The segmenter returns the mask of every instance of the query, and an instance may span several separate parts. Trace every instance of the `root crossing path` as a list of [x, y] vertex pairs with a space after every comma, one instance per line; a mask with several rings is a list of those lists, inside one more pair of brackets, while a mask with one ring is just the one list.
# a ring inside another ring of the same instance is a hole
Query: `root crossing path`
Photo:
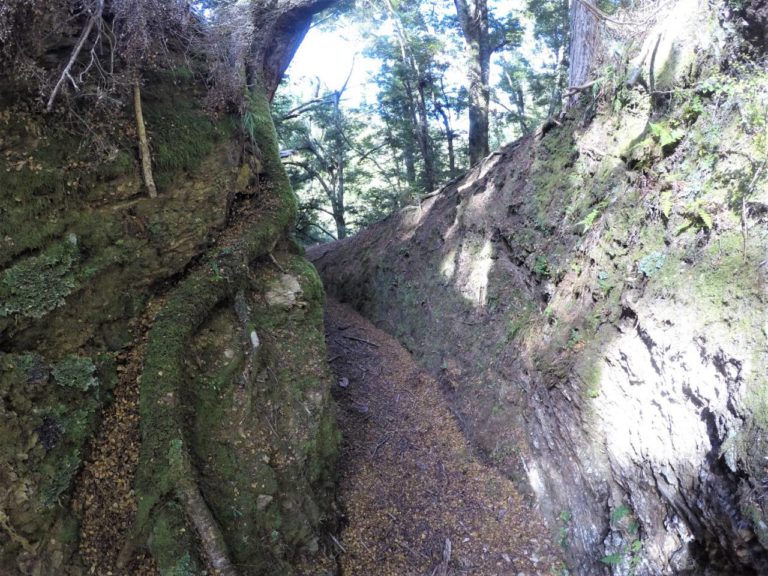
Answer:
[[339, 497], [345, 516], [342, 530], [336, 544], [340, 569], [344, 576], [540, 575], [557, 574], [560, 562], [545, 525], [504, 475], [475, 457], [436, 381], [416, 365], [410, 354], [391, 337], [347, 307], [329, 300], [325, 314], [329, 356], [338, 380], [334, 387], [343, 437]]

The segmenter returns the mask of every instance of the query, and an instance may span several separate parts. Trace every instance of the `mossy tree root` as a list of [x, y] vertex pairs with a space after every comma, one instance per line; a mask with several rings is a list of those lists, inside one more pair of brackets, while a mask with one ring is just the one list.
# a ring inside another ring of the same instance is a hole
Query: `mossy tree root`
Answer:
[[136, 523], [136, 539], [150, 538], [150, 548], [162, 569], [179, 559], [179, 542], [151, 537], [154, 510], [171, 497], [181, 504], [189, 522], [195, 529], [208, 561], [224, 576], [235, 575], [236, 571], [228, 558], [227, 549], [221, 529], [199, 490], [194, 469], [184, 437], [181, 394], [191, 381], [186, 369], [186, 359], [190, 343], [197, 330], [220, 303], [232, 299], [246, 285], [250, 263], [257, 258], [269, 254], [295, 218], [296, 202], [287, 177], [280, 161], [276, 135], [265, 90], [253, 90], [250, 99], [252, 118], [257, 120], [250, 131], [262, 153], [265, 172], [271, 186], [276, 206], [262, 215], [262, 220], [224, 249], [220, 247], [208, 255], [203, 264], [190, 274], [173, 290], [150, 331], [140, 390], [140, 423], [142, 439], [136, 489], [139, 502]]

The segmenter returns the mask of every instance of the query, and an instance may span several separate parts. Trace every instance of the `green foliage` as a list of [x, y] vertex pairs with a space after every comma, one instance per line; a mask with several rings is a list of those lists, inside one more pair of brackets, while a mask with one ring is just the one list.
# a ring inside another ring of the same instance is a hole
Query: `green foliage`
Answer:
[[65, 241], [54, 245], [38, 256], [26, 258], [3, 272], [0, 281], [0, 317], [17, 314], [33, 318], [41, 318], [64, 303], [65, 298], [76, 288], [77, 283], [73, 274], [73, 268], [79, 258], [79, 253], [75, 242]]
[[551, 273], [548, 260], [546, 256], [542, 255], [537, 255], [535, 259], [533, 267], [533, 271], [536, 276], [541, 279], [546, 279], [550, 277]]
[[98, 380], [94, 375], [96, 368], [90, 357], [68, 356], [53, 367], [52, 373], [57, 383], [61, 386], [67, 387], [82, 391], [86, 391], [92, 388], [98, 387]]
[[508, 342], [514, 339], [519, 333], [522, 328], [526, 325], [527, 321], [527, 317], [523, 318], [517, 317], [507, 321], [507, 325], [505, 337]]
[[579, 345], [583, 340], [583, 335], [579, 330], [574, 328], [571, 332], [567, 345], [568, 349], [572, 349]]
[[605, 208], [606, 204], [605, 202], [601, 202], [593, 208], [578, 224], [583, 226], [583, 234], [591, 228], [594, 223], [600, 216], [602, 212]]
[[673, 206], [673, 197], [671, 191], [665, 191], [661, 193], [660, 204], [660, 209], [663, 216], [668, 221], [672, 212]]
[[670, 154], [685, 135], [685, 131], [679, 128], [673, 128], [666, 124], [662, 123], [650, 123], [649, 125], [652, 136], [657, 141], [665, 155]]
[[616, 566], [622, 563], [624, 559], [624, 554], [620, 552], [616, 552], [602, 557], [600, 561], [605, 564], [612, 566]]
[[697, 93], [692, 98], [687, 99], [683, 107], [682, 113], [682, 117], [685, 122], [690, 123], [695, 122], [705, 109], [704, 104], [701, 98]]
[[604, 556], [599, 560], [603, 563], [610, 566], [615, 566], [626, 565], [628, 576], [634, 576], [640, 564], [643, 545], [642, 541], [638, 538], [639, 528], [639, 524], [636, 519], [632, 516], [632, 510], [629, 506], [622, 504], [615, 508], [612, 512], [610, 518], [610, 522], [613, 529], [621, 532], [623, 537], [629, 540], [629, 544], [625, 544], [618, 550]]
[[696, 230], [704, 229], [711, 230], [713, 225], [713, 219], [705, 207], [705, 203], [701, 198], [687, 204], [683, 209], [682, 214], [685, 220], [676, 230], [676, 234], [680, 234], [692, 228]]
[[613, 510], [611, 514], [611, 522], [615, 524], [618, 523], [625, 518], [631, 513], [631, 509], [629, 506], [622, 504]]
[[640, 259], [638, 263], [638, 269], [645, 277], [649, 278], [655, 275], [663, 266], [666, 260], [666, 255], [661, 252], [655, 251]]
[[602, 270], [598, 272], [597, 278], [597, 282], [598, 286], [605, 296], [615, 287], [615, 283], [611, 279], [610, 275], [606, 270]]

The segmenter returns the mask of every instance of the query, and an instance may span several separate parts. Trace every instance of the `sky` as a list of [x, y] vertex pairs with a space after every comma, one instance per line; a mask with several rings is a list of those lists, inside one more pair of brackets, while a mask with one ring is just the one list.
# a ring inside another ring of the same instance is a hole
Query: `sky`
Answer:
[[345, 102], [353, 108], [365, 102], [374, 103], [376, 99], [376, 87], [370, 78], [379, 68], [379, 61], [363, 56], [362, 52], [364, 45], [363, 39], [356, 28], [350, 26], [332, 31], [313, 26], [305, 37], [288, 69], [287, 73], [294, 87], [306, 85], [305, 89], [311, 92], [311, 87], [317, 77], [330, 92], [341, 89], [349, 75], [349, 79], [344, 96]]
[[[345, 94], [345, 100], [348, 106], [355, 107], [362, 103], [376, 103], [376, 87], [372, 79], [379, 68], [379, 61], [363, 56], [364, 41], [360, 32], [355, 25], [339, 26], [332, 30], [321, 26], [313, 26], [300, 46], [287, 72], [292, 84], [292, 90], [301, 85], [307, 93], [307, 99], [311, 99], [312, 87], [318, 78], [329, 91], [341, 89], [352, 68], [352, 73]], [[532, 33], [531, 26], [526, 26], [527, 32], [521, 49], [522, 53], [534, 66], [543, 64], [543, 60], [552, 56], [536, 46]], [[453, 71], [449, 73], [449, 81], [464, 83], [462, 62], [457, 62]], [[492, 83], [498, 80], [498, 68], [491, 66]], [[378, 33], [387, 33], [385, 29], [381, 28]]]

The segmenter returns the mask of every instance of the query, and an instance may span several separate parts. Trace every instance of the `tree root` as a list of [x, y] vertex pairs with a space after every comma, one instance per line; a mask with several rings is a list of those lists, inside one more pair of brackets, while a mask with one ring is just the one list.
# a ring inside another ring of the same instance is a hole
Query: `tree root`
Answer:
[[193, 480], [182, 481], [176, 492], [196, 530], [202, 546], [205, 551], [211, 566], [219, 576], [237, 576], [237, 572], [230, 561], [223, 535], [217, 522], [203, 498], [197, 485]]
[[24, 551], [33, 554], [37, 552], [38, 544], [33, 544], [23, 536], [16, 531], [12, 525], [10, 520], [7, 515], [3, 510], [0, 510], [0, 529], [6, 532], [6, 533], [14, 543], [18, 544]]
[[[222, 531], [198, 487], [184, 432], [181, 393], [190, 386], [186, 363], [190, 342], [198, 329], [220, 303], [234, 298], [247, 282], [250, 263], [255, 259], [269, 254], [295, 218], [296, 202], [280, 160], [277, 139], [264, 90], [253, 90], [250, 100], [253, 116], [259, 120], [253, 134], [264, 156], [265, 173], [279, 202], [276, 208], [263, 214], [260, 222], [247, 228], [246, 234], [234, 240], [224, 249], [220, 246], [207, 255], [202, 264], [192, 272], [171, 292], [165, 305], [156, 318], [149, 335], [140, 391], [140, 416], [142, 440], [136, 488], [139, 499], [134, 541], [138, 544], [150, 534], [155, 510], [170, 497], [181, 503], [190, 524], [194, 526], [199, 541], [210, 565], [224, 576], [236, 576], [237, 572], [230, 561]], [[133, 544], [129, 542], [121, 554], [123, 563], [130, 556], [130, 549]], [[163, 551], [153, 549], [156, 543], [150, 543], [153, 554]]]

